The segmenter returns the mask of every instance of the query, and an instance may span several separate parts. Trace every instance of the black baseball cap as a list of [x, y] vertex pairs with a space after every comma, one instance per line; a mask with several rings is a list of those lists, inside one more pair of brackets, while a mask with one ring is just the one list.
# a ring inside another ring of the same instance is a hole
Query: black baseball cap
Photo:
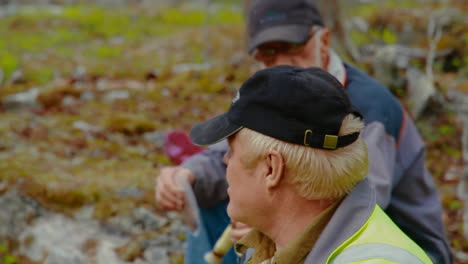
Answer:
[[250, 54], [259, 46], [267, 42], [276, 41], [282, 41], [294, 43], [304, 43], [309, 37], [311, 26], [324, 26], [323, 22], [314, 0], [254, 0], [248, 14], [247, 28], [249, 36], [248, 51]]
[[331, 150], [346, 146], [354, 142], [359, 137], [359, 132], [341, 136], [337, 136], [344, 118], [350, 113], [362, 118], [361, 114], [353, 107], [342, 85], [329, 73], [319, 68], [304, 68], [293, 66], [281, 65], [258, 71], [242, 85], [227, 112], [194, 126], [191, 130], [190, 137], [195, 144], [204, 146], [216, 143], [234, 134], [244, 127], [268, 136], [291, 143], [315, 148]]

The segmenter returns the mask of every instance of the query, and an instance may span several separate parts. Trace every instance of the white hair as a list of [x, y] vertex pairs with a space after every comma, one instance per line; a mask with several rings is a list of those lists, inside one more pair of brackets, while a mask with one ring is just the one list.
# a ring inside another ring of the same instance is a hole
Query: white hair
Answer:
[[[334, 150], [326, 150], [308, 147], [290, 143], [264, 135], [247, 128], [243, 128], [236, 136], [244, 138], [248, 154], [242, 158], [242, 162], [247, 166], [253, 166], [270, 150], [276, 150], [283, 156], [285, 163], [285, 168], [286, 182], [294, 185], [299, 195], [309, 200], [330, 199], [337, 199], [342, 197], [349, 193], [353, 187], [367, 175], [368, 171], [368, 157], [366, 144], [360, 137], [350, 145]], [[360, 119], [351, 114], [344, 118], [339, 134], [342, 135], [350, 134], [361, 130], [365, 126]]]

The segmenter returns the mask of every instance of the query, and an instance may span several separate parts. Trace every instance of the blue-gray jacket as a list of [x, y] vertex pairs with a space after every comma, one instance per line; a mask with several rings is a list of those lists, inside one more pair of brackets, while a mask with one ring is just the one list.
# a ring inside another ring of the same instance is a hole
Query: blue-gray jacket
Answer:
[[[352, 67], [346, 65], [347, 78], [346, 83], [346, 89], [353, 104], [360, 110], [364, 117], [366, 126], [360, 134], [368, 146], [370, 165], [368, 179], [370, 184], [375, 188], [377, 195], [377, 202], [400, 228], [419, 245], [425, 250], [435, 263], [447, 264], [452, 263], [452, 255], [445, 234], [442, 219], [442, 208], [434, 182], [424, 165], [425, 154], [424, 143], [413, 122], [396, 98], [381, 84], [374, 79]], [[192, 157], [181, 165], [195, 173], [196, 180], [194, 188], [198, 201], [202, 207], [210, 207], [227, 198], [226, 190], [225, 167], [222, 158], [228, 147], [227, 142], [220, 142], [202, 153]]]

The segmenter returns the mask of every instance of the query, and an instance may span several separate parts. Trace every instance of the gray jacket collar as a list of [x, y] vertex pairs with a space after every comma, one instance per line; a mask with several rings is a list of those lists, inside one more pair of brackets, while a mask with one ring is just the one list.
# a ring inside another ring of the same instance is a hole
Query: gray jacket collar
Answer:
[[325, 228], [311, 251], [306, 258], [304, 264], [320, 264], [325, 263], [329, 255], [362, 227], [368, 219], [374, 210], [376, 202], [376, 196], [375, 192], [370, 186], [366, 178], [356, 185], [356, 186], [353, 190], [343, 201], [338, 208], [330, 221]]
[[[358, 231], [366, 222], [374, 210], [376, 203], [376, 195], [374, 190], [370, 186], [366, 178], [356, 185], [356, 186], [353, 190], [342, 202], [325, 228], [311, 251], [307, 256], [303, 264], [324, 264], [330, 254], [350, 237]], [[248, 259], [250, 259], [253, 253], [254, 249], [248, 249], [242, 258], [240, 263], [246, 263]]]

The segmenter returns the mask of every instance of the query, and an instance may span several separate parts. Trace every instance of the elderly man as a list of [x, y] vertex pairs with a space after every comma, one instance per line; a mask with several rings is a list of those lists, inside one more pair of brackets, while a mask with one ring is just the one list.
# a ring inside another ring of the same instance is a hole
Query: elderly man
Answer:
[[291, 66], [276, 66], [258, 72], [244, 83], [227, 112], [195, 126], [191, 131], [192, 141], [200, 145], [210, 145], [228, 137], [230, 149], [224, 157], [227, 168], [226, 176], [229, 187], [227, 191], [230, 199], [227, 209], [229, 215], [233, 220], [245, 223], [255, 229], [240, 241], [238, 249], [245, 254], [248, 248], [255, 249], [245, 256], [250, 263], [289, 263], [432, 263], [429, 257], [393, 223], [377, 204], [374, 191], [364, 179], [368, 171], [367, 147], [358, 134], [364, 126], [360, 119], [361, 115], [351, 104], [341, 84], [330, 74], [318, 68], [307, 69]]
[[[368, 147], [370, 160], [368, 177], [369, 184], [377, 190], [377, 202], [404, 232], [421, 246], [429, 255], [435, 263], [452, 263], [452, 256], [446, 239], [441, 217], [442, 209], [434, 182], [424, 165], [424, 144], [413, 122], [401, 105], [385, 87], [367, 75], [350, 66], [343, 63], [330, 47], [330, 32], [324, 26], [313, 0], [258, 0], [253, 2], [248, 18], [249, 50], [256, 60], [268, 67], [276, 65], [294, 65], [304, 67], [319, 67], [329, 72], [340, 81], [353, 104], [358, 108], [364, 117], [365, 127], [361, 134]], [[199, 237], [189, 237], [186, 263], [195, 263], [211, 248], [230, 220], [225, 213], [227, 201], [225, 173], [225, 166], [222, 162], [222, 156], [228, 148], [227, 144], [219, 143], [207, 151], [188, 160], [179, 167], [169, 167], [162, 170], [157, 180], [156, 199], [161, 206], [169, 210], [177, 210], [181, 208], [183, 201], [179, 188], [174, 181], [174, 174], [185, 175], [192, 183], [198, 200], [202, 207], [203, 229]], [[233, 252], [225, 258], [223, 263], [235, 263], [235, 256]], [[242, 234], [241, 229], [234, 228], [234, 234]]]

